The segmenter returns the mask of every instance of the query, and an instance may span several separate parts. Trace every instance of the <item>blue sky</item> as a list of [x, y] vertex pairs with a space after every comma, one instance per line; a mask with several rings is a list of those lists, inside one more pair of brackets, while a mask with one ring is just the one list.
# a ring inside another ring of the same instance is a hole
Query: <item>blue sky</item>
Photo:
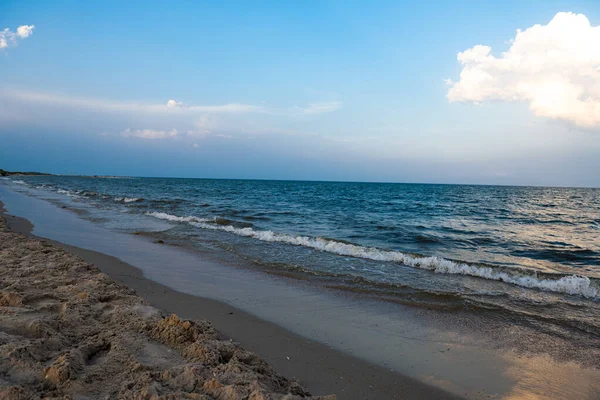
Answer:
[[[600, 59], [584, 46], [571, 52], [570, 42], [600, 48], [600, 3], [593, 1], [517, 1], [411, 2], [389, 1], [136, 2], [8, 1], [0, 3], [0, 30], [8, 29], [6, 46], [0, 50], [0, 168], [36, 170], [64, 173], [199, 177], [338, 180], [600, 186], [600, 68]], [[476, 45], [490, 46], [493, 59], [488, 54]], [[34, 25], [29, 34], [17, 28]], [[541, 67], [531, 64], [542, 57]], [[593, 54], [582, 61], [580, 54]], [[579, 32], [573, 37], [563, 32]]]

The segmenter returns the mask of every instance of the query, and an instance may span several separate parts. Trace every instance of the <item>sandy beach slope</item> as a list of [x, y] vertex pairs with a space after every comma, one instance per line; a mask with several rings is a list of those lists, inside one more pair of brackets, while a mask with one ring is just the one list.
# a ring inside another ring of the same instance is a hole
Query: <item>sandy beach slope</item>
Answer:
[[[276, 373], [270, 366], [256, 355], [230, 340], [226, 340], [206, 321], [183, 320], [175, 315], [166, 316], [136, 295], [133, 290], [103, 274], [98, 268], [52, 244], [9, 231], [4, 220], [0, 217], [0, 399], [66, 398], [221, 399], [295, 399], [311, 397], [298, 382], [289, 380]], [[331, 400], [334, 396], [312, 398]]]

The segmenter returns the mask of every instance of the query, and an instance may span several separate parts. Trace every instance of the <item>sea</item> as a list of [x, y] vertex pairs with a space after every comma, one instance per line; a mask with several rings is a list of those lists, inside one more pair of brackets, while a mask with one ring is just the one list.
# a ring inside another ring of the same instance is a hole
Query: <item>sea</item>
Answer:
[[539, 326], [547, 332], [559, 335], [580, 335], [587, 343], [599, 342], [600, 333], [600, 189], [576, 188], [420, 184], [196, 179], [118, 177], [14, 176], [3, 178], [2, 182], [21, 192], [50, 201], [106, 228], [142, 236], [227, 260], [269, 273], [300, 280], [335, 291], [450, 313], [457, 311], [486, 314], [496, 318]]

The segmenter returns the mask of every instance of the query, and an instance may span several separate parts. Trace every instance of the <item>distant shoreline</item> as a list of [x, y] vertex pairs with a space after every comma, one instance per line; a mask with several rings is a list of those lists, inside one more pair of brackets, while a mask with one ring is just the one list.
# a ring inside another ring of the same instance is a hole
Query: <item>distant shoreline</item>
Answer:
[[7, 171], [0, 168], [0, 176], [4, 177], [9, 176], [50, 176], [71, 177], [94, 178], [112, 178], [116, 179], [121, 178], [132, 178], [129, 176], [101, 175], [87, 175], [65, 174], [56, 174], [39, 172], [27, 171]]
[[39, 172], [33, 172], [13, 171], [8, 171], [1, 169], [0, 170], [0, 176], [50, 176], [54, 174], [52, 174]]

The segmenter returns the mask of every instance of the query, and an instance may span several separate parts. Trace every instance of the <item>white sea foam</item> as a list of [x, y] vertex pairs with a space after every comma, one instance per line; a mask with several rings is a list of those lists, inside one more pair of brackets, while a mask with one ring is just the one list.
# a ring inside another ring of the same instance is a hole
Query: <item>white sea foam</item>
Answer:
[[12, 180], [12, 182], [18, 184], [27, 185], [27, 183], [21, 180]]
[[214, 220], [199, 218], [192, 216], [182, 217], [160, 212], [150, 212], [146, 215], [174, 222], [184, 222], [200, 228], [230, 232], [240, 236], [249, 237], [263, 241], [284, 243], [306, 247], [335, 254], [379, 261], [400, 263], [408, 266], [432, 271], [436, 273], [466, 275], [513, 284], [518, 286], [574, 295], [579, 295], [593, 299], [598, 296], [598, 289], [592, 286], [591, 280], [587, 277], [575, 275], [562, 277], [558, 279], [541, 279], [535, 276], [529, 275], [512, 274], [489, 267], [473, 265], [449, 260], [437, 256], [427, 257], [415, 256], [396, 251], [391, 251], [345, 243], [319, 237], [297, 236], [269, 231], [258, 231], [248, 227], [240, 229], [230, 225], [219, 225], [213, 224]]
[[72, 198], [78, 199], [82, 197], [78, 195], [77, 194], [72, 192], [68, 190], [61, 189], [57, 189], [57, 191], [56, 192], [60, 194], [64, 194]]
[[120, 202], [129, 203], [141, 201], [143, 199], [138, 198], [122, 197], [118, 197], [114, 199], [115, 201]]
[[181, 217], [161, 212], [147, 212], [146, 215], [151, 216], [156, 218], [170, 221], [175, 222], [200, 223], [211, 222], [215, 220], [194, 217], [192, 216], [185, 217]]

